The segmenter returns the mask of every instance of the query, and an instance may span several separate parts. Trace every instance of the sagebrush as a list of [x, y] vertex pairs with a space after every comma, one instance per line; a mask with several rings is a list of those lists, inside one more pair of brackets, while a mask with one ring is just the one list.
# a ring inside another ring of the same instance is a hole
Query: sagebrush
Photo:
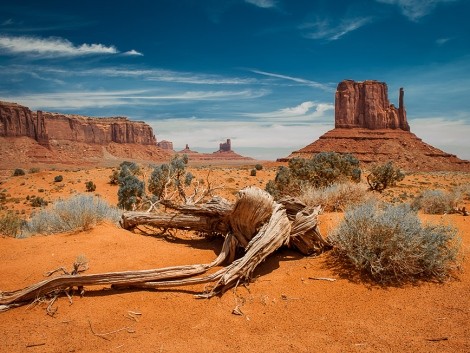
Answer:
[[335, 183], [349, 181], [359, 182], [361, 177], [361, 171], [359, 167], [359, 161], [353, 155], [347, 154], [341, 154], [334, 152], [322, 152], [315, 155], [310, 159], [294, 158], [289, 160], [288, 167], [282, 166], [279, 169], [274, 180], [269, 181], [265, 189], [276, 199], [289, 195], [292, 196], [298, 196], [304, 187], [309, 186], [316, 188], [324, 187]]
[[0, 217], [0, 234], [12, 237], [15, 237], [20, 234], [23, 225], [25, 221], [12, 211], [8, 211], [8, 212]]
[[26, 223], [23, 234], [25, 236], [33, 234], [51, 234], [68, 231], [83, 230], [87, 230], [91, 228], [102, 221], [107, 220], [114, 222], [118, 222], [121, 214], [119, 210], [111, 206], [101, 198], [90, 195], [84, 195], [80, 194], [66, 200], [61, 200], [54, 202], [50, 208], [41, 210], [33, 215], [31, 219]]
[[321, 205], [326, 212], [343, 212], [349, 207], [363, 202], [372, 196], [367, 191], [366, 185], [349, 182], [345, 183], [338, 183], [330, 185], [326, 187], [319, 188], [315, 188], [311, 186], [304, 186], [298, 198], [308, 206], [316, 206]]
[[417, 215], [408, 204], [391, 205], [370, 201], [350, 209], [345, 214], [344, 219], [340, 224], [328, 237], [334, 248], [333, 254], [341, 260], [344, 264], [351, 265], [361, 273], [367, 275], [376, 282], [383, 284], [400, 284], [408, 281], [425, 280], [444, 280], [449, 277], [453, 270], [458, 268], [461, 240], [457, 233], [457, 229], [451, 226], [439, 224], [422, 224]]
[[412, 208], [421, 210], [425, 213], [430, 214], [445, 214], [454, 213], [462, 199], [462, 194], [458, 192], [450, 191], [451, 192], [438, 189], [431, 190], [425, 190], [418, 195], [412, 202]]

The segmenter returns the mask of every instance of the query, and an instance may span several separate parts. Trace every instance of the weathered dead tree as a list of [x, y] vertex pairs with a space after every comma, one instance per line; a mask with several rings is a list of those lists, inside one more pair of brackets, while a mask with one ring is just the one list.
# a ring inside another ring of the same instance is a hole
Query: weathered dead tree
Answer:
[[[282, 245], [288, 245], [305, 255], [318, 254], [331, 247], [318, 232], [317, 217], [321, 211], [321, 207], [309, 208], [293, 198], [275, 202], [269, 194], [255, 187], [250, 187], [240, 191], [237, 202], [233, 205], [220, 198], [215, 198], [202, 205], [175, 205], [168, 201], [161, 203], [171, 209], [171, 213], [154, 214], [139, 212], [125, 212], [122, 217], [121, 227], [130, 230], [140, 225], [148, 225], [153, 227], [166, 229], [170, 228], [185, 229], [207, 233], [222, 234], [225, 238], [222, 249], [218, 257], [212, 263], [168, 267], [158, 269], [90, 274], [63, 275], [45, 280], [20, 290], [9, 292], [0, 292], [0, 311], [29, 302], [53, 292], [63, 291], [69, 288], [97, 285], [111, 285], [115, 288], [131, 287], [148, 288], [171, 287], [204, 283], [215, 283], [200, 297], [211, 297], [250, 279], [255, 268]], [[211, 268], [222, 265], [224, 262], [228, 264], [214, 273], [199, 277], [195, 276], [206, 274]], [[246, 250], [243, 256], [235, 260], [237, 246]]]

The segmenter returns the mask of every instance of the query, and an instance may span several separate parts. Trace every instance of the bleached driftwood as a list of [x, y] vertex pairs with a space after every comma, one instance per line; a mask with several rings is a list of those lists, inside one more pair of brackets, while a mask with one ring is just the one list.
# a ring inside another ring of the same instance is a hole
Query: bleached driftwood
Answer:
[[[111, 285], [118, 288], [126, 287], [152, 288], [177, 286], [213, 282], [214, 286], [200, 296], [207, 297], [213, 296], [250, 279], [255, 268], [284, 243], [305, 254], [320, 253], [330, 246], [321, 236], [317, 227], [317, 217], [321, 208], [303, 208], [296, 203], [300, 210], [291, 224], [284, 205], [274, 201], [270, 195], [258, 188], [250, 187], [240, 191], [237, 202], [233, 205], [221, 199], [214, 199], [203, 205], [180, 206], [169, 204], [165, 205], [173, 209], [173, 213], [155, 214], [136, 212], [127, 212], [123, 214], [121, 225], [128, 230], [142, 224], [149, 225], [160, 228], [178, 228], [210, 233], [216, 232], [225, 235], [223, 247], [218, 257], [212, 263], [169, 267], [157, 269], [89, 274], [64, 275], [47, 279], [19, 290], [10, 292], [0, 292], [0, 311], [29, 302], [53, 292], [62, 291], [72, 287], [79, 287], [97, 285]], [[228, 261], [228, 265], [211, 274], [198, 277], [214, 267], [218, 266]], [[241, 258], [234, 260], [237, 246], [244, 248], [245, 254]], [[292, 211], [292, 207], [286, 206]]]

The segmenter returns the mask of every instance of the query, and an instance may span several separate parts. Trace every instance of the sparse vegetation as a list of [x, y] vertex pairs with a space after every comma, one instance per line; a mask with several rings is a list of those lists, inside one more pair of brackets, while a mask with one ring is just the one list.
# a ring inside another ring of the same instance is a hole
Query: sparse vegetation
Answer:
[[259, 171], [263, 169], [263, 166], [260, 164], [256, 164], [255, 167], [256, 170]]
[[442, 281], [449, 277], [452, 271], [458, 267], [461, 240], [454, 227], [443, 225], [422, 225], [416, 213], [406, 204], [393, 205], [389, 204], [381, 204], [370, 201], [346, 211], [344, 219], [340, 225], [329, 236], [329, 241], [334, 245], [334, 253], [341, 261], [352, 266], [362, 274], [366, 274], [375, 281], [381, 284], [398, 284], [410, 281], [435, 279]]
[[9, 211], [5, 214], [1, 216], [0, 217], [0, 234], [12, 237], [16, 237], [21, 232], [21, 228], [25, 222], [22, 218], [21, 218], [16, 214], [13, 212]]
[[96, 184], [92, 181], [88, 181], [85, 183], [86, 189], [86, 191], [89, 192], [94, 192], [96, 189]]
[[394, 168], [393, 162], [390, 161], [382, 165], [377, 165], [372, 168], [370, 173], [367, 177], [367, 181], [371, 189], [372, 190], [381, 192], [390, 186], [395, 186], [397, 182], [404, 180], [405, 174], [398, 168]]
[[366, 185], [350, 182], [338, 183], [320, 188], [315, 188], [311, 186], [307, 186], [303, 188], [301, 193], [299, 196], [300, 200], [309, 206], [316, 206], [321, 205], [326, 212], [331, 212], [344, 211], [349, 207], [363, 202], [371, 196], [367, 193], [367, 189]]
[[19, 168], [18, 168], [14, 170], [13, 175], [14, 176], [21, 176], [26, 174], [24, 170]]
[[41, 170], [37, 167], [32, 167], [31, 169], [30, 167], [29, 173], [32, 174], [37, 173]]
[[252, 169], [250, 172], [250, 176], [256, 176], [257, 172], [257, 169]]
[[62, 175], [58, 175], [54, 177], [54, 182], [61, 182], [63, 181], [63, 177]]
[[301, 193], [302, 188], [309, 186], [316, 188], [325, 187], [332, 184], [340, 182], [349, 181], [359, 182], [361, 174], [359, 167], [359, 161], [353, 156], [349, 154], [344, 155], [334, 152], [324, 152], [316, 154], [312, 159], [292, 158], [289, 162], [288, 167], [281, 166], [277, 173], [274, 181], [269, 181], [265, 189], [276, 199], [286, 195], [297, 196]]
[[118, 207], [122, 208], [126, 210], [134, 210], [138, 208], [141, 202], [144, 195], [144, 182], [138, 179], [129, 169], [125, 164], [120, 171], [118, 180], [119, 184], [118, 197]]
[[77, 195], [67, 200], [60, 200], [53, 203], [51, 208], [47, 209], [43, 209], [36, 213], [26, 224], [24, 230], [24, 236], [35, 234], [50, 234], [68, 231], [83, 230], [88, 230], [100, 222], [106, 220], [117, 222], [120, 216], [120, 212], [115, 208], [112, 207], [106, 202], [100, 198], [89, 195]]
[[48, 204], [48, 202], [41, 197], [33, 196], [30, 199], [31, 206], [34, 207], [40, 207], [47, 206]]
[[462, 201], [462, 194], [458, 192], [449, 192], [438, 189], [434, 189], [432, 190], [425, 190], [422, 192], [413, 200], [411, 205], [415, 209], [419, 209], [428, 214], [446, 214], [455, 212], [455, 210], [460, 202]]

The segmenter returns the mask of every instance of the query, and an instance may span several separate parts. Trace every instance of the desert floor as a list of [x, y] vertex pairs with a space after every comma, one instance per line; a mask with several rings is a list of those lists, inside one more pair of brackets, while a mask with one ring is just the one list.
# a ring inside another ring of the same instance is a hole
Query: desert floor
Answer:
[[[257, 268], [252, 283], [211, 299], [197, 299], [193, 296], [205, 288], [196, 286], [159, 290], [113, 290], [108, 287], [87, 287], [83, 298], [76, 294], [70, 303], [68, 297], [60, 297], [54, 305], [58, 310], [53, 317], [46, 314], [46, 304], [15, 308], [0, 314], [0, 352], [322, 352], [470, 352], [470, 218], [459, 215], [421, 216], [424, 221], [449, 223], [459, 229], [467, 255], [463, 262], [463, 269], [454, 280], [444, 283], [428, 282], [398, 287], [381, 287], [362, 282], [356, 275], [338, 267], [329, 252], [317, 257], [303, 257], [289, 249], [282, 249]], [[78, 255], [85, 255], [91, 265], [87, 273], [145, 269], [182, 264], [207, 263], [215, 258], [221, 247], [221, 241], [217, 239], [210, 241], [190, 233], [178, 232], [174, 237], [146, 236], [126, 231], [113, 224], [100, 224], [91, 231], [16, 239], [0, 236], [0, 291], [9, 291], [21, 288], [44, 279], [44, 273], [62, 266], [69, 268]], [[112, 169], [106, 168], [69, 170], [42, 170], [37, 173], [12, 178], [12, 170], [0, 172], [1, 188], [8, 196], [5, 206], [27, 217], [33, 211], [26, 198], [35, 195], [51, 201], [85, 191], [85, 181], [93, 180], [97, 186], [96, 193], [115, 205], [117, 201], [117, 187], [107, 184]], [[208, 179], [216, 185], [224, 185], [219, 194], [233, 201], [237, 190], [249, 185], [263, 187], [275, 174], [275, 165], [268, 165], [254, 177], [250, 176], [251, 165], [213, 167]], [[470, 182], [470, 175], [461, 173], [419, 173], [410, 175], [384, 197], [408, 199], [424, 188], [444, 188]], [[322, 234], [326, 235], [342, 218], [342, 213], [325, 213], [319, 217]], [[198, 178], [207, 178], [209, 167], [192, 167]], [[52, 179], [59, 174], [65, 178], [57, 184]], [[235, 315], [232, 310], [238, 306], [243, 315]], [[314, 278], [330, 278], [336, 281], [318, 280]]]

